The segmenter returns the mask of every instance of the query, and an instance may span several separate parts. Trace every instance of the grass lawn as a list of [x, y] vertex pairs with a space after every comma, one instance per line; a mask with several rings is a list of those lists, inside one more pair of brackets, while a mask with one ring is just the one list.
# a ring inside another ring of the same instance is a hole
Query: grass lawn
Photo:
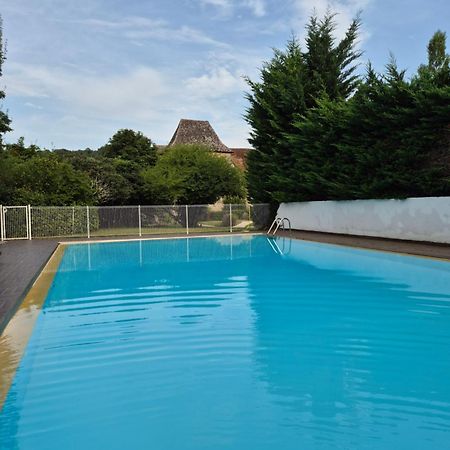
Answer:
[[[100, 237], [113, 237], [122, 236], [139, 237], [139, 228], [135, 227], [124, 227], [122, 228], [105, 228], [94, 230], [90, 233], [91, 238]], [[227, 233], [231, 232], [228, 226], [223, 226], [221, 221], [209, 221], [201, 224], [205, 226], [193, 227], [189, 227], [189, 234]], [[162, 227], [142, 228], [142, 236], [171, 234], [186, 235], [186, 227], [177, 226], [170, 227]], [[85, 234], [81, 234], [54, 236], [33, 236], [36, 238], [82, 238], [87, 239], [87, 233]], [[234, 227], [233, 230], [236, 233], [255, 231], [252, 227]]]

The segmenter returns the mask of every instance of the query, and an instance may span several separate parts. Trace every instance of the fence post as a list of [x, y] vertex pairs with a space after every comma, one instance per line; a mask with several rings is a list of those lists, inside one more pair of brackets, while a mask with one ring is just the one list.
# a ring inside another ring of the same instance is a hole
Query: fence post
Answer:
[[86, 207], [87, 221], [87, 238], [90, 239], [90, 221], [89, 210], [89, 206]]
[[141, 205], [138, 205], [138, 216], [139, 232], [139, 237], [142, 237], [142, 233], [141, 218]]
[[188, 212], [189, 210], [188, 205], [185, 205], [186, 215], [186, 234], [189, 235], [189, 212]]
[[3, 205], [0, 205], [0, 240], [3, 241], [4, 241], [4, 218], [3, 209]]
[[233, 231], [232, 218], [232, 204], [229, 204], [229, 209], [230, 225], [230, 233], [234, 232]]
[[28, 241], [32, 239], [32, 222], [31, 209], [31, 205], [28, 205], [27, 207], [28, 225], [27, 233], [28, 237]]

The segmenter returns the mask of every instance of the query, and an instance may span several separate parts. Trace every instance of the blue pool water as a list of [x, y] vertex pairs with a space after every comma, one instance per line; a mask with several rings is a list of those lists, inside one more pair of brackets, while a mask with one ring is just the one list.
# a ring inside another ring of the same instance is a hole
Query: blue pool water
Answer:
[[273, 243], [263, 236], [225, 237], [76, 245], [68, 246], [0, 415], [0, 448], [40, 450], [65, 449], [239, 450], [292, 449], [450, 449], [450, 264], [446, 262], [279, 238]]

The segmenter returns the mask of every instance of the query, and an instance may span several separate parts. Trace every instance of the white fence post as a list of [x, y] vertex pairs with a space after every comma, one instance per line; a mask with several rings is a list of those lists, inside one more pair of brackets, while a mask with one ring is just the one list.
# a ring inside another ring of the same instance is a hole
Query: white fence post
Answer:
[[189, 210], [188, 205], [185, 205], [186, 213], [186, 234], [189, 235], [189, 212], [188, 212]]
[[31, 205], [28, 205], [27, 208], [27, 218], [28, 218], [27, 222], [28, 226], [27, 233], [28, 240], [31, 240], [32, 238], [32, 222], [31, 209]]
[[86, 207], [87, 221], [87, 238], [90, 239], [90, 221], [89, 210], [89, 206]]
[[142, 237], [142, 233], [141, 218], [141, 205], [138, 205], [138, 216], [139, 232], [139, 237]]
[[[253, 206], [249, 204], [245, 206], [241, 205], [225, 204], [218, 208], [212, 205], [190, 205], [184, 204], [186, 222], [184, 232], [180, 226], [183, 205], [171, 206], [164, 205], [145, 208], [155, 208], [151, 214], [146, 213], [144, 224], [143, 217], [142, 205], [125, 206], [125, 210], [120, 209], [117, 215], [118, 206], [108, 214], [102, 214], [102, 226], [99, 230], [99, 216], [98, 209], [94, 205], [94, 227], [92, 231], [90, 221], [91, 206], [85, 205], [87, 239], [92, 239], [92, 232], [94, 232], [94, 237], [113, 235], [116, 231], [118, 236], [123, 234], [124, 223], [128, 224], [136, 219], [136, 207], [138, 214], [138, 232], [140, 237], [144, 235], [143, 227], [146, 226], [146, 234], [158, 233], [160, 227], [177, 227], [177, 233], [189, 235], [197, 230], [190, 227], [190, 207], [206, 209], [207, 217], [198, 219], [196, 211], [191, 212], [195, 215], [194, 227], [199, 220], [200, 231], [207, 232], [220, 230], [224, 232], [224, 221], [227, 211], [229, 215], [228, 232], [234, 233], [234, 228], [239, 231], [242, 227], [240, 223], [235, 226], [233, 222], [240, 222], [240, 208], [246, 208], [250, 223], [254, 214]], [[0, 205], [0, 240], [23, 239], [31, 240], [41, 236], [41, 227], [46, 228], [45, 237], [54, 237], [66, 235], [83, 236], [82, 223], [82, 217], [78, 220], [78, 213], [82, 216], [83, 206], [59, 207], [34, 207], [30, 205], [10, 206]], [[58, 221], [53, 228], [52, 223], [55, 217], [59, 217], [59, 211], [63, 211], [67, 222], [64, 227], [58, 225]], [[216, 222], [217, 216], [222, 219], [220, 224]], [[235, 208], [236, 209], [237, 219], [233, 216]], [[26, 231], [22, 229], [24, 224], [26, 227]], [[170, 208], [169, 215], [165, 212]]]

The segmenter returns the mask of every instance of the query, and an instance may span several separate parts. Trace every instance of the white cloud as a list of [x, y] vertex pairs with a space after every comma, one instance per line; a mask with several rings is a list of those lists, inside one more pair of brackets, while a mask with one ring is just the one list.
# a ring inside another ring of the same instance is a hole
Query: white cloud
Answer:
[[186, 80], [185, 85], [190, 95], [203, 98], [217, 98], [225, 96], [243, 89], [245, 84], [239, 75], [231, 73], [228, 69], [221, 67], [211, 70], [210, 72], [197, 77], [193, 77]]
[[129, 39], [138, 44], [140, 41], [148, 39], [157, 39], [163, 41], [174, 41], [190, 43], [223, 46], [227, 45], [212, 38], [201, 31], [184, 25], [180, 27], [176, 28], [172, 26], [166, 21], [158, 19], [151, 19], [144, 17], [127, 17], [120, 20], [88, 19], [79, 22], [87, 26], [108, 32], [109, 31], [120, 32], [125, 38]]
[[203, 6], [211, 6], [216, 8], [222, 16], [229, 16], [233, 13], [234, 9], [234, 5], [233, 0], [199, 0], [199, 3]]
[[8, 140], [17, 139], [26, 130], [26, 137], [41, 145], [61, 147], [98, 147], [117, 129], [125, 127], [141, 130], [159, 143], [165, 143], [169, 140], [178, 120], [183, 117], [210, 120], [218, 130], [224, 130], [223, 139], [229, 145], [245, 145], [247, 133], [242, 117], [234, 117], [232, 112], [237, 99], [241, 102], [244, 83], [238, 72], [222, 67], [210, 67], [201, 75], [182, 78], [145, 66], [137, 67], [125, 73], [114, 75], [95, 74], [76, 70], [72, 67], [63, 66], [56, 68], [40, 65], [10, 64], [5, 79], [9, 99], [17, 99], [34, 111], [25, 119], [14, 121], [16, 132], [9, 135]]
[[103, 114], [109, 117], [122, 117], [127, 114], [136, 117], [148, 117], [153, 110], [151, 106], [153, 102], [167, 94], [169, 88], [166, 84], [163, 76], [154, 69], [147, 67], [138, 67], [129, 73], [109, 76], [87, 74], [64, 68], [52, 68], [41, 66], [21, 64], [11, 64], [5, 77], [8, 95], [21, 97], [56, 101], [68, 111], [77, 112], [83, 112], [89, 116]]
[[266, 15], [266, 6], [264, 1], [262, 0], [245, 0], [245, 4], [253, 13], [256, 17], [262, 17]]
[[254, 16], [259, 18], [266, 15], [266, 5], [265, 0], [199, 0], [201, 5], [212, 6], [218, 8], [221, 14], [225, 16], [229, 16], [233, 14], [238, 8], [244, 8], [251, 11]]
[[[303, 28], [306, 23], [314, 11], [319, 17], [323, 17], [328, 10], [336, 14], [336, 37], [342, 38], [351, 22], [361, 10], [369, 6], [372, 0], [292, 0], [294, 13], [291, 23], [296, 29]], [[360, 37], [360, 42], [369, 36], [367, 30], [362, 30]]]

